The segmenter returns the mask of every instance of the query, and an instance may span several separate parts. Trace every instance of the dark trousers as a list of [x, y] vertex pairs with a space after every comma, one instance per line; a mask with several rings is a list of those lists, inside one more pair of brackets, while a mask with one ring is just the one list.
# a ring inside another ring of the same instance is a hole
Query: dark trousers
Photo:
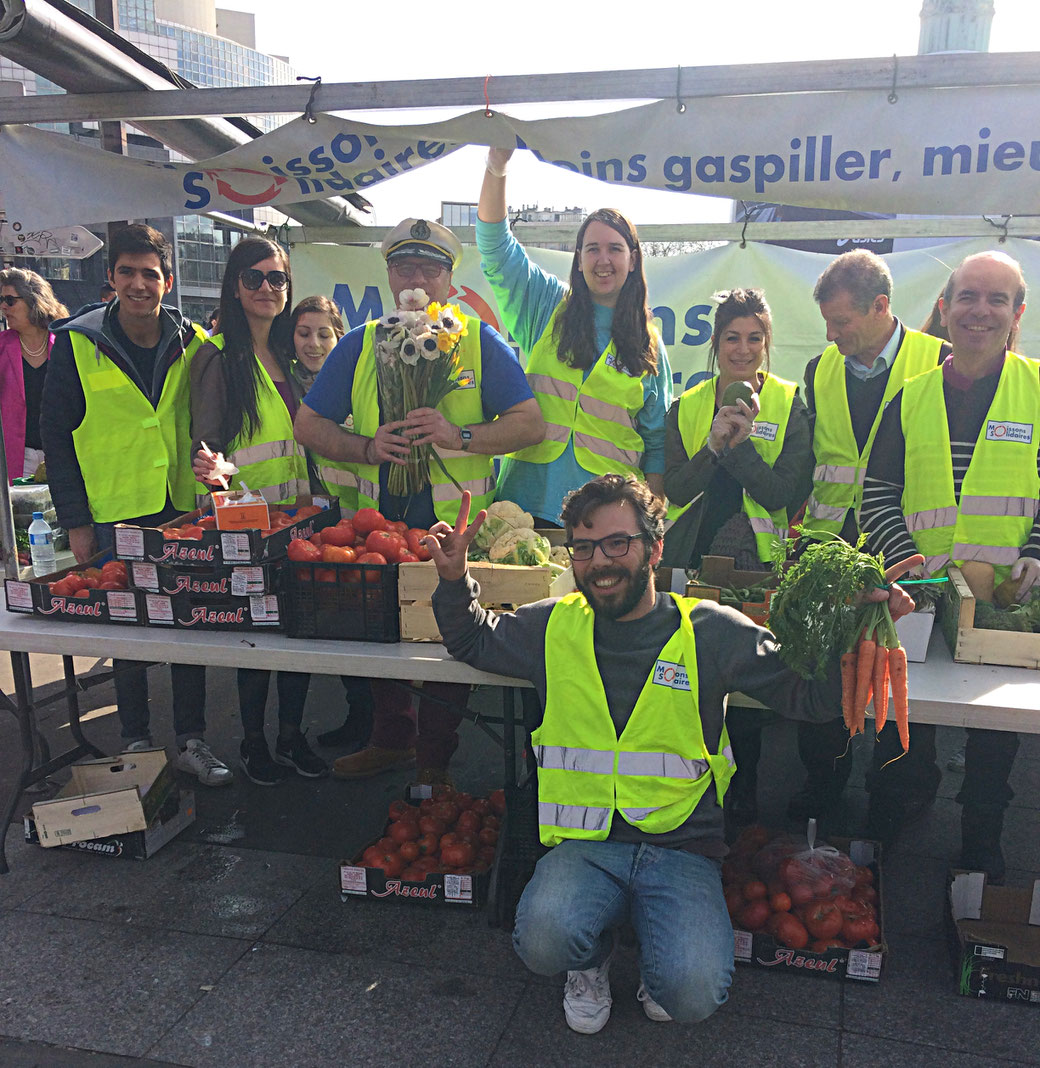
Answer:
[[[245, 738], [256, 739], [264, 736], [264, 723], [271, 671], [239, 668], [237, 674], [240, 710]], [[310, 673], [279, 671], [275, 673], [278, 701], [279, 738], [292, 738], [300, 730], [310, 679]]]
[[[149, 716], [147, 666], [140, 661], [112, 660], [116, 672], [115, 683], [117, 710], [121, 724], [121, 738], [127, 744], [151, 738]], [[205, 737], [205, 667], [200, 665], [170, 664], [173, 707], [173, 723], [178, 746], [183, 748], [189, 739]]]
[[401, 750], [415, 747], [417, 768], [421, 771], [428, 768], [440, 770], [446, 769], [459, 743], [457, 731], [463, 716], [462, 709], [468, 699], [469, 685], [460, 683], [424, 682], [416, 719], [411, 708], [411, 694], [391, 682], [372, 679], [372, 690], [374, 699], [373, 724], [370, 744], [382, 748]]

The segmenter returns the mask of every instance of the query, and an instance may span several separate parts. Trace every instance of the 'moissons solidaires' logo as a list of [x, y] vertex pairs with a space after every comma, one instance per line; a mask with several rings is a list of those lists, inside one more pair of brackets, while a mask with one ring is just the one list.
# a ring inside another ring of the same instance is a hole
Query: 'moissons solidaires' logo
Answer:
[[1033, 439], [1033, 423], [1021, 423], [999, 420], [988, 420], [986, 430], [986, 441], [1010, 441], [1031, 444]]
[[655, 664], [653, 674], [653, 684], [686, 691], [690, 690], [689, 677], [683, 664], [659, 660]]

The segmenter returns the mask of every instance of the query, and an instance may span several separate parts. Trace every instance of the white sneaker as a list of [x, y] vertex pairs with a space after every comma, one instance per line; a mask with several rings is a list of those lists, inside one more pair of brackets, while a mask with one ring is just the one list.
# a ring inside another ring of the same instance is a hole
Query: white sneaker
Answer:
[[155, 748], [150, 739], [140, 739], [133, 742], [124, 748], [123, 752], [138, 752], [148, 750]]
[[637, 1000], [642, 1003], [645, 1014], [651, 1020], [657, 1022], [670, 1022], [674, 1019], [648, 994], [642, 981], [641, 981], [637, 993]]
[[200, 739], [189, 739], [184, 750], [179, 753], [175, 761], [176, 767], [180, 770], [196, 776], [201, 784], [209, 786], [218, 786], [229, 785], [233, 780], [233, 774], [227, 766], [214, 756], [207, 745]]
[[612, 1004], [609, 982], [609, 970], [616, 946], [616, 942], [608, 957], [599, 967], [582, 971], [568, 971], [565, 986], [563, 1003], [566, 1023], [573, 1031], [584, 1034], [595, 1034], [605, 1026], [609, 1018]]

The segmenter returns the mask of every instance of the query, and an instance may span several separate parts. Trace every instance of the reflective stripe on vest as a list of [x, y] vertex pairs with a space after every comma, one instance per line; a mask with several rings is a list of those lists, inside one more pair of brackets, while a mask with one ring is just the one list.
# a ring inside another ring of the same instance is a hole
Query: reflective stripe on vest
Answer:
[[319, 478], [329, 494], [338, 500], [344, 517], [351, 517], [358, 509], [358, 480], [356, 474], [346, 462], [333, 461], [315, 454], [314, 458]]
[[194, 509], [195, 480], [189, 463], [191, 435], [189, 368], [194, 354], [207, 339], [200, 327], [193, 325], [193, 335], [180, 356], [168, 368], [158, 404], [155, 408], [138, 386], [84, 334], [69, 330], [74, 363], [83, 389], [85, 408], [83, 420], [71, 433], [92, 517], [95, 522], [115, 522], [162, 511], [168, 499], [184, 512]]
[[[755, 427], [765, 424], [771, 428], [771, 438], [755, 434], [749, 439], [762, 460], [772, 468], [781, 453], [787, 432], [793, 400], [797, 392], [796, 384], [767, 373], [759, 396], [761, 408]], [[686, 454], [691, 457], [704, 447], [715, 415], [715, 404], [718, 376], [698, 383], [680, 397], [678, 415], [678, 426]], [[757, 553], [760, 560], [769, 563], [777, 540], [787, 537], [787, 512], [782, 508], [771, 513], [744, 491], [742, 495], [742, 507], [755, 535]], [[673, 521], [683, 514], [691, 505], [669, 505], [668, 518]]]
[[[436, 407], [450, 423], [459, 426], [484, 423], [481, 391], [482, 369], [479, 319], [468, 316], [468, 334], [462, 338], [458, 355], [460, 367], [472, 373], [473, 387], [453, 390]], [[361, 349], [355, 369], [351, 400], [355, 432], [372, 438], [378, 429], [380, 417], [374, 347], [377, 322], [370, 322], [366, 325]], [[494, 501], [495, 483], [493, 457], [454, 450], [443, 450], [434, 446], [451, 476], [465, 489], [471, 489], [473, 509], [487, 508]], [[431, 459], [430, 478], [434, 512], [438, 519], [454, 524], [461, 501], [461, 492], [445, 474], [435, 460]], [[351, 466], [358, 476], [358, 507], [379, 508], [379, 469], [377, 465], [357, 464]]]
[[884, 409], [901, 388], [905, 380], [934, 368], [938, 361], [942, 340], [911, 330], [906, 330], [892, 366], [883, 396], [863, 449], [859, 450], [853, 430], [846, 387], [845, 359], [834, 344], [828, 347], [818, 360], [813, 381], [815, 410], [813, 448], [816, 463], [813, 491], [807, 503], [802, 529], [806, 532], [825, 531], [840, 534], [850, 507], [858, 513], [861, 504], [864, 475], [872, 446]]
[[546, 432], [542, 441], [512, 454], [512, 458], [533, 463], [551, 463], [563, 454], [572, 434], [576, 462], [591, 475], [630, 473], [642, 480], [641, 464], [645, 447], [635, 422], [644, 402], [643, 375], [632, 376], [617, 368], [615, 346], [612, 340], [587, 375], [559, 359], [553, 331], [565, 304], [561, 303], [554, 311], [547, 326], [531, 351], [527, 365], [527, 379], [546, 421]]
[[1040, 483], [1037, 473], [1037, 456], [1040, 443], [1040, 376], [1035, 362], [1008, 352], [989, 411], [982, 425], [962, 484], [959, 506], [955, 500], [952, 461], [941, 366], [906, 383], [901, 404], [902, 425], [905, 442], [905, 484], [901, 503], [909, 532], [931, 572], [942, 574], [951, 560], [957, 564], [970, 560], [986, 562], [997, 568], [997, 582], [1002, 581], [1027, 541], [1037, 514]]
[[626, 728], [617, 736], [596, 664], [593, 640], [594, 614], [581, 594], [573, 594], [556, 603], [550, 615], [545, 637], [546, 701], [543, 722], [531, 735], [538, 766], [540, 838], [545, 845], [554, 845], [566, 838], [606, 839], [615, 810], [629, 823], [651, 833], [663, 833], [680, 825], [689, 817], [712, 782], [720, 805], [735, 766], [724, 726], [717, 753], [710, 753], [705, 744], [699, 714], [695, 637], [688, 617], [697, 600], [672, 595], [680, 611], [680, 625], [664, 647], [636, 702]]
[[[231, 478], [231, 487], [240, 489], [244, 486], [261, 493], [269, 504], [291, 503], [310, 490], [305, 451], [293, 438], [293, 423], [288, 409], [269, 374], [259, 359], [253, 356], [258, 372], [256, 380], [258, 429], [244, 440], [241, 433], [226, 447], [226, 458], [237, 465], [239, 472]], [[219, 334], [207, 339], [223, 352], [224, 338]], [[199, 492], [208, 492], [209, 487], [198, 485]]]

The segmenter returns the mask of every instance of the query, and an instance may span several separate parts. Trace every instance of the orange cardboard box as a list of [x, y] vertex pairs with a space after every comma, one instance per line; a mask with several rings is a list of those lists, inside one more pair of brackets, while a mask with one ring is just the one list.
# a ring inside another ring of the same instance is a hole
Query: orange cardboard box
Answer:
[[247, 495], [241, 491], [225, 493], [213, 493], [213, 499], [217, 529], [232, 531], [251, 529], [264, 530], [270, 528], [270, 517], [267, 502], [261, 498], [257, 500], [257, 495], [251, 493]]

